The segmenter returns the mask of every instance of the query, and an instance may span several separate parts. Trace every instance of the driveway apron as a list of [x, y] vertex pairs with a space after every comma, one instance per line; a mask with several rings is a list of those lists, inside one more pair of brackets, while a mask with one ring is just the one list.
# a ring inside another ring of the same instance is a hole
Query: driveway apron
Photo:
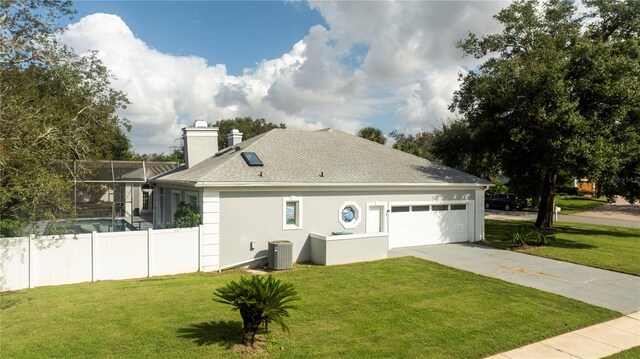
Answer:
[[517, 284], [542, 290], [620, 312], [624, 314], [629, 314], [640, 310], [640, 277], [545, 258], [468, 243], [448, 244], [397, 248], [389, 251], [389, 257], [413, 256], [439, 263], [444, 265]]

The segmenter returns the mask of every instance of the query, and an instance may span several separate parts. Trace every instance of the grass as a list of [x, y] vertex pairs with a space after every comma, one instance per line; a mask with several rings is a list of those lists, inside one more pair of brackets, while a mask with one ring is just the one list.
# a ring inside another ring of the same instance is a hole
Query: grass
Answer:
[[[640, 275], [640, 229], [625, 228], [596, 225], [559, 222], [554, 225], [556, 229], [555, 236], [548, 245], [526, 249], [517, 250], [524, 253], [605, 269], [636, 275]], [[500, 248], [506, 248], [510, 246], [510, 235], [522, 225], [534, 227], [531, 222], [486, 220], [486, 240], [489, 245]]]
[[561, 214], [573, 214], [597, 208], [607, 203], [607, 200], [604, 198], [598, 198], [583, 196], [556, 196], [555, 200], [556, 206], [561, 207]]
[[[616, 317], [619, 313], [556, 295], [457, 270], [415, 258], [406, 257], [331, 267], [297, 266], [295, 270], [273, 274], [284, 281], [294, 284], [301, 298], [288, 321], [291, 332], [290, 336], [272, 326], [267, 345], [268, 356], [275, 358], [309, 358], [346, 357], [369, 358], [388, 357], [479, 358], [518, 347]], [[112, 281], [40, 288], [3, 294], [0, 332], [2, 356], [15, 358], [68, 357], [129, 357], [224, 358], [237, 355], [230, 349], [241, 337], [241, 321], [238, 313], [212, 300], [212, 291], [244, 273], [231, 271], [220, 274], [192, 274], [136, 280]]]
[[640, 358], [640, 346], [635, 347], [615, 354], [607, 357], [607, 359], [635, 359]]

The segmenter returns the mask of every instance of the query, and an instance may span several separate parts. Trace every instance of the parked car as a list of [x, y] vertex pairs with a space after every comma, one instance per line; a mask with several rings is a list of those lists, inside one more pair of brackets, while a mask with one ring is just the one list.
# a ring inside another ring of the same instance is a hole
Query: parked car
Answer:
[[485, 208], [488, 209], [493, 208], [498, 209], [502, 209], [507, 211], [514, 210], [524, 210], [527, 206], [527, 201], [518, 198], [515, 194], [506, 193], [504, 194], [496, 194], [489, 198], [485, 198]]

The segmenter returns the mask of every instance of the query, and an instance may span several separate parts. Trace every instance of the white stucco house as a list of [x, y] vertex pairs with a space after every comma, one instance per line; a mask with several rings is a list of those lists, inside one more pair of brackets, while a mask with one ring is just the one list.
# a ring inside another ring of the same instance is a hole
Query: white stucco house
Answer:
[[[269, 240], [287, 240], [293, 242], [293, 259], [299, 262], [314, 260], [324, 248], [319, 248], [314, 239], [335, 245], [331, 251], [356, 259], [386, 256], [387, 248], [480, 240], [484, 237], [484, 191], [491, 185], [488, 181], [334, 129], [311, 131], [276, 129], [244, 141], [241, 133], [235, 130], [229, 134], [229, 147], [219, 150], [217, 146], [218, 128], [209, 128], [204, 121], [197, 121], [193, 127], [183, 129], [186, 164], [155, 179], [154, 224], [159, 228], [170, 222], [180, 200], [193, 204], [202, 211], [203, 237], [201, 251], [201, 270], [209, 271], [247, 263], [265, 257]], [[326, 242], [341, 238], [353, 240], [350, 246], [341, 247], [341, 241]], [[328, 260], [328, 253], [322, 253], [327, 263], [338, 263], [345, 260]]]

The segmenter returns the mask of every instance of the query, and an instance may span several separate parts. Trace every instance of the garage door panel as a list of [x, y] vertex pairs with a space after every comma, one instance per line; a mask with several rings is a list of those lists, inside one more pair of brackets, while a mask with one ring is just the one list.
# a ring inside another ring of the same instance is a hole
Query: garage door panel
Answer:
[[390, 248], [458, 242], [467, 241], [468, 235], [468, 227], [467, 223], [468, 215], [468, 204], [466, 210], [453, 210], [431, 211], [391, 212], [389, 216], [389, 244]]

